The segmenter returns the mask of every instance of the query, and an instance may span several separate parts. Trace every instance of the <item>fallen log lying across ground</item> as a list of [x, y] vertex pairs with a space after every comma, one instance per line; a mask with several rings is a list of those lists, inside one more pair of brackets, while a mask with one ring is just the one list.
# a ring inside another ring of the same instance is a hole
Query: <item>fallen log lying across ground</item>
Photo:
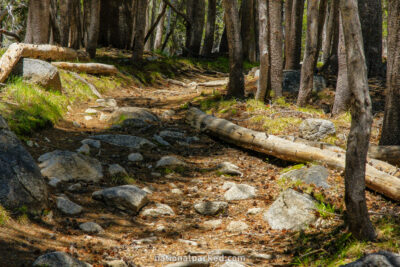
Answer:
[[382, 146], [370, 145], [368, 153], [372, 159], [373, 158], [378, 159], [389, 162], [389, 163], [399, 165], [400, 163], [400, 146]]
[[[345, 153], [340, 153], [303, 144], [290, 141], [276, 136], [270, 135], [264, 132], [259, 132], [242, 127], [223, 119], [208, 115], [196, 108], [190, 108], [186, 115], [186, 122], [198, 130], [209, 133], [225, 141], [241, 147], [264, 153], [285, 160], [296, 162], [318, 162], [323, 163], [332, 168], [340, 170], [344, 170], [345, 166]], [[367, 187], [388, 197], [395, 200], [400, 201], [400, 178], [398, 178], [367, 164], [366, 169], [366, 181]], [[397, 168], [386, 163], [385, 164], [392, 166], [391, 171]]]
[[0, 59], [0, 83], [4, 82], [7, 78], [15, 66], [18, 62], [21, 57], [30, 58], [46, 60], [80, 60], [87, 61], [89, 57], [86, 52], [77, 51], [73, 49], [60, 47], [51, 45], [38, 45], [19, 43], [15, 43], [10, 46]]
[[115, 66], [111, 65], [96, 63], [81, 63], [61, 62], [52, 62], [51, 64], [56, 67], [62, 69], [77, 72], [82, 72], [90, 74], [112, 75], [118, 73], [118, 69]]

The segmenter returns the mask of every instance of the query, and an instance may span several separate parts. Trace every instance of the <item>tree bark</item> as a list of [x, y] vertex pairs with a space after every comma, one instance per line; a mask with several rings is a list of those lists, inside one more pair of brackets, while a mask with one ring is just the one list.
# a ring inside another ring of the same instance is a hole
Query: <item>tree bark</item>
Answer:
[[50, 27], [49, 28], [50, 22], [50, 0], [45, 0], [37, 1], [29, 0], [28, 16], [27, 25], [27, 29], [25, 37], [25, 43], [40, 44], [44, 44], [48, 43], [49, 39]]
[[78, 72], [82, 72], [90, 74], [111, 75], [115, 75], [118, 71], [116, 67], [112, 65], [96, 63], [82, 63], [60, 62], [52, 62], [51, 64], [56, 67], [62, 69], [70, 71]]
[[69, 0], [61, 0], [59, 1], [60, 19], [60, 45], [64, 47], [68, 47], [69, 35], [70, 16], [69, 12], [70, 8], [69, 5], [71, 5], [71, 1]]
[[327, 11], [327, 6], [328, 0], [320, 0], [319, 8], [318, 21], [318, 36], [317, 49], [315, 58], [314, 69], [318, 66], [317, 65], [321, 48], [322, 44], [323, 28], [324, 28]]
[[226, 25], [225, 27], [222, 34], [219, 46], [219, 53], [222, 54], [228, 53], [228, 41], [227, 36]]
[[380, 141], [380, 145], [400, 145], [400, 67], [400, 2], [395, 0], [388, 0], [388, 45], [387, 68], [387, 80], [386, 78], [387, 88], [386, 101], [384, 118], [381, 137]]
[[136, 22], [135, 39], [134, 43], [132, 60], [134, 63], [142, 61], [143, 57], [144, 47], [145, 29], [146, 25], [146, 12], [144, 12], [147, 8], [147, 0], [137, 0], [136, 17], [135, 16]]
[[161, 1], [159, 10], [161, 10], [161, 14], [160, 12], [161, 17], [159, 22], [157, 25], [155, 38], [154, 45], [154, 50], [158, 50], [161, 49], [163, 33], [164, 29], [165, 14], [166, 10], [166, 6], [165, 2]]
[[[151, 21], [150, 25], [153, 26], [156, 20], [157, 8], [157, 0], [152, 0], [152, 8], [151, 17]], [[152, 30], [150, 36], [150, 45], [151, 49], [154, 49], [155, 34]], [[162, 10], [161, 8], [160, 11]]]
[[282, 32], [282, 6], [280, 0], [269, 0], [269, 6], [268, 10], [270, 23], [270, 52], [270, 71], [271, 87], [274, 92], [274, 97], [278, 98], [282, 96], [283, 69], [282, 44], [283, 35]]
[[360, 21], [358, 14], [358, 9], [357, 0], [340, 0], [340, 10], [342, 15], [343, 33], [345, 41], [348, 70], [348, 82], [353, 96], [354, 102], [351, 108], [352, 119], [350, 132], [348, 137], [346, 157], [345, 176], [345, 195], [346, 213], [350, 230], [356, 238], [367, 240], [373, 240], [377, 237], [369, 218], [365, 195], [365, 185], [366, 161], [368, 150], [372, 120], [371, 107], [371, 101], [368, 89], [368, 81], [366, 63], [363, 48], [363, 38]]
[[307, 30], [306, 45], [303, 63], [301, 71], [301, 77], [299, 93], [297, 101], [297, 105], [301, 106], [305, 106], [307, 104], [312, 92], [313, 87], [314, 67], [316, 54], [317, 50], [318, 40], [318, 0], [312, 0], [308, 1], [307, 14]]
[[292, 17], [293, 4], [293, 0], [285, 0], [284, 9], [284, 19], [285, 17], [284, 24], [284, 34], [285, 44], [284, 42], [285, 48], [284, 59], [285, 65], [286, 67], [286, 58], [289, 53], [289, 47], [291, 46], [288, 46], [289, 40], [289, 35], [291, 27]]
[[338, 72], [338, 76], [336, 86], [336, 90], [333, 108], [332, 109], [332, 114], [337, 115], [348, 110], [350, 106], [351, 92], [349, 87], [348, 78], [348, 69], [345, 43], [343, 31], [343, 26], [340, 18], [339, 29], [339, 40], [338, 63], [339, 67]]
[[[196, 129], [210, 134], [229, 143], [248, 149], [273, 156], [283, 160], [303, 163], [306, 162], [319, 162], [326, 165], [331, 168], [344, 171], [346, 163], [345, 154], [341, 152], [335, 152], [328, 149], [323, 149], [300, 143], [296, 143], [279, 137], [261, 132], [254, 131], [237, 125], [225, 120], [208, 115], [196, 108], [190, 108], [186, 114], [186, 122]], [[364, 169], [366, 166], [366, 178], [368, 187], [373, 190], [393, 199], [399, 201], [400, 199], [400, 179], [376, 168], [372, 166], [375, 163], [380, 164], [380, 162], [375, 160], [370, 160], [371, 165], [364, 162]], [[388, 170], [397, 170], [395, 166], [383, 163]]]
[[190, 19], [191, 24], [186, 27], [188, 28], [187, 33], [186, 52], [188, 56], [198, 56], [200, 53], [201, 44], [203, 33], [205, 18], [205, 0], [188, 0], [187, 14]]
[[333, 75], [337, 74], [338, 70], [338, 57], [339, 35], [339, 16], [340, 18], [339, 10], [339, 0], [332, 0], [331, 2], [330, 13], [329, 17], [330, 19], [328, 23], [327, 31], [326, 35], [327, 35], [326, 45], [323, 49], [323, 61], [324, 65], [320, 69], [321, 72], [326, 72]]
[[259, 9], [258, 7], [259, 13], [259, 38], [260, 60], [260, 71], [257, 90], [256, 94], [255, 99], [261, 101], [265, 101], [266, 97], [269, 97], [271, 88], [270, 83], [270, 72], [269, 59], [268, 42], [269, 44], [268, 37], [268, 22], [267, 17], [268, 11], [267, 0], [258, 0]]
[[381, 0], [358, 0], [360, 18], [361, 22], [364, 47], [368, 72], [370, 77], [378, 76], [382, 75], [382, 29], [382, 9]]
[[87, 39], [86, 50], [92, 59], [96, 56], [96, 51], [99, 34], [100, 26], [100, 0], [90, 0], [90, 21], [89, 28], [87, 32]]
[[233, 97], [244, 98], [244, 84], [243, 65], [243, 61], [242, 44], [240, 32], [240, 24], [237, 0], [223, 0], [223, 4], [225, 11], [225, 19], [229, 51], [230, 71], [228, 89], [228, 96]]
[[216, 0], [208, 0], [208, 4], [207, 21], [206, 26], [204, 43], [202, 53], [202, 55], [207, 57], [211, 55], [214, 44], [215, 25], [216, 17]]
[[300, 69], [301, 54], [302, 42], [303, 16], [304, 12], [304, 4], [305, 0], [293, 0], [292, 19], [290, 24], [290, 28], [286, 37], [285, 43], [286, 47], [285, 54], [286, 52], [285, 59], [285, 70], [295, 70]]
[[254, 13], [254, 0], [242, 0], [240, 12], [241, 20], [241, 34], [243, 46], [243, 59], [248, 61], [255, 62], [255, 36]]

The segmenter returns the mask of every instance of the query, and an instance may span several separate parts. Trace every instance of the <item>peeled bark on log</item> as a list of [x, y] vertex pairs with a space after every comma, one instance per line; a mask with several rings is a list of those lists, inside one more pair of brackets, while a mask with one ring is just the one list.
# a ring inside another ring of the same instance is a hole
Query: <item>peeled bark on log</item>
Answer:
[[111, 65], [96, 63], [81, 63], [61, 62], [52, 62], [51, 64], [56, 67], [62, 69], [77, 72], [82, 72], [92, 74], [109, 75], [113, 75], [117, 73], [118, 73], [118, 69], [115, 66]]
[[10, 73], [21, 57], [32, 58], [46, 60], [89, 60], [87, 53], [74, 50], [75, 49], [66, 48], [50, 45], [37, 45], [21, 43], [15, 43], [10, 46], [0, 59], [0, 83], [5, 81]]
[[[264, 132], [259, 132], [242, 127], [223, 119], [218, 118], [208, 115], [196, 108], [190, 108], [186, 115], [186, 120], [188, 124], [201, 131], [205, 131], [225, 141], [236, 145], [245, 148], [270, 155], [285, 160], [296, 162], [319, 162], [327, 164], [331, 168], [340, 170], [344, 170], [345, 166], [345, 154], [313, 147], [299, 143], [295, 143], [273, 135], [268, 135]], [[400, 201], [400, 178], [395, 177], [377, 169], [367, 164], [366, 169], [366, 181], [367, 187], [388, 197], [395, 200]]]

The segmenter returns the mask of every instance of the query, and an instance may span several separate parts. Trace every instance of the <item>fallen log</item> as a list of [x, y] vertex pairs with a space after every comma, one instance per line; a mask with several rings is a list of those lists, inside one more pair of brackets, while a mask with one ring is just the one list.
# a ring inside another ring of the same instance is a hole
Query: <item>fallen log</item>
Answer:
[[[224, 119], [217, 118], [207, 114], [196, 108], [190, 108], [186, 115], [186, 122], [199, 131], [207, 132], [225, 141], [236, 145], [242, 147], [273, 156], [284, 160], [296, 162], [317, 162], [326, 164], [329, 167], [343, 171], [345, 167], [345, 154], [331, 151], [310, 146], [305, 144], [292, 142], [276, 136], [270, 135], [264, 132], [259, 132], [242, 127], [235, 124]], [[395, 200], [400, 201], [400, 179], [377, 169], [367, 164], [366, 169], [366, 183], [367, 187], [388, 197]]]
[[399, 165], [400, 163], [400, 146], [382, 146], [370, 145], [369, 150], [368, 152], [371, 158], [379, 159], [385, 161], [386, 161], [392, 164]]
[[19, 43], [15, 43], [10, 46], [0, 59], [0, 83], [5, 81], [11, 72], [14, 67], [22, 57], [39, 59], [46, 60], [88, 60], [89, 58], [86, 52], [82, 52], [67, 48], [60, 47], [51, 45], [38, 45]]
[[218, 80], [210, 81], [202, 83], [199, 83], [198, 86], [208, 87], [212, 87], [223, 86], [228, 84], [228, 79], [223, 79], [225, 80]]
[[81, 63], [61, 62], [52, 62], [51, 64], [56, 67], [62, 69], [70, 71], [87, 73], [90, 74], [111, 75], [118, 73], [118, 69], [115, 66], [111, 65], [96, 63]]

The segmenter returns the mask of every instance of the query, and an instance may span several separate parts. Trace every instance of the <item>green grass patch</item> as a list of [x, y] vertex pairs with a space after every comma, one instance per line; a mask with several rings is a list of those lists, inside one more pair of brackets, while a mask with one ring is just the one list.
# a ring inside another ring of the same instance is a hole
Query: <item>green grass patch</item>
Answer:
[[117, 175], [112, 177], [111, 178], [111, 183], [114, 185], [124, 185], [135, 184], [136, 182], [137, 181], [133, 178], [129, 176], [125, 175]]
[[291, 171], [300, 169], [306, 166], [303, 164], [298, 164], [296, 165], [285, 168], [283, 170], [282, 169], [280, 173], [283, 174]]
[[6, 210], [0, 205], [0, 226], [2, 226], [6, 224], [10, 219], [10, 217], [8, 211]]

